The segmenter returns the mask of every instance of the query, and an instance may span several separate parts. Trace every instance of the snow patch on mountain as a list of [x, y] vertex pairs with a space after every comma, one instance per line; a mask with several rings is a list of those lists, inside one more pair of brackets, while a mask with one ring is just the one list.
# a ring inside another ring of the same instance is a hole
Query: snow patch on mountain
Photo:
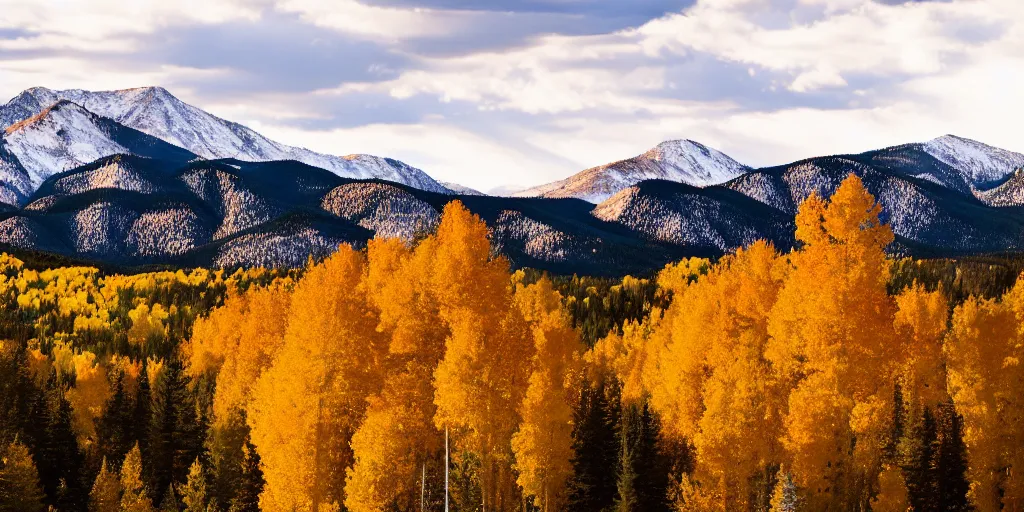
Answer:
[[944, 135], [923, 144], [924, 150], [937, 159], [961, 172], [968, 183], [975, 187], [983, 187], [987, 184], [1002, 180], [1015, 171], [1024, 169], [1024, 154], [1014, 152], [987, 145], [973, 140], [951, 135]]
[[48, 177], [59, 172], [77, 167], [109, 155], [128, 152], [127, 148], [111, 139], [96, 115], [76, 104], [68, 101], [59, 101], [36, 115], [8, 127], [4, 135], [5, 147], [16, 159], [27, 174], [29, 189], [19, 190], [27, 196]]
[[0, 122], [4, 126], [36, 114], [54, 102], [61, 100], [71, 101], [94, 113], [190, 151], [206, 159], [234, 158], [246, 161], [295, 160], [331, 171], [343, 177], [362, 179], [375, 178], [398, 182], [424, 190], [445, 193], [449, 191], [421, 170], [396, 160], [366, 155], [332, 156], [273, 141], [245, 126], [222, 119], [180, 100], [161, 87], [149, 87], [121, 90], [96, 92], [80, 90], [53, 91], [39, 86], [25, 91], [5, 105], [0, 107]]
[[724, 183], [748, 171], [748, 167], [739, 163], [723, 153], [691, 140], [665, 141], [647, 152], [636, 157], [588, 169], [563, 180], [543, 185], [514, 194], [518, 197], [542, 197], [555, 198], [574, 197], [594, 203], [600, 203], [617, 193], [642, 181], [654, 179], [673, 181], [695, 186], [706, 186]]
[[459, 184], [458, 183], [442, 181], [441, 184], [442, 185], [457, 195], [465, 195], [482, 196], [486, 194], [470, 187]]

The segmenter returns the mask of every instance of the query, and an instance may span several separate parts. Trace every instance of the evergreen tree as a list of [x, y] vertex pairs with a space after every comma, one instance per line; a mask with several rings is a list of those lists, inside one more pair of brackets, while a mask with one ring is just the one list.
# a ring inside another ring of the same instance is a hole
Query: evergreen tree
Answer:
[[99, 422], [97, 429], [99, 453], [115, 467], [119, 467], [124, 456], [137, 440], [133, 438], [133, 419], [134, 407], [123, 386], [123, 375], [118, 374], [115, 378], [111, 397]]
[[916, 419], [906, 436], [901, 440], [899, 448], [899, 456], [907, 489], [909, 500], [915, 511], [925, 511], [936, 510], [936, 469], [933, 465], [937, 441], [936, 425], [933, 414], [929, 408], [925, 408], [921, 417]]
[[168, 485], [168, 486], [161, 500], [160, 507], [161, 512], [180, 512], [180, 508], [177, 497], [174, 490], [173, 485]]
[[150, 453], [147, 460], [154, 462], [150, 475], [151, 488], [159, 489], [184, 480], [190, 465], [203, 451], [204, 431], [203, 426], [199, 419], [194, 398], [188, 389], [189, 379], [184, 373], [181, 362], [175, 358], [166, 363], [160, 380], [152, 387], [153, 398], [149, 433]]
[[19, 433], [23, 431], [30, 417], [31, 401], [34, 396], [35, 390], [27, 364], [27, 354], [23, 344], [10, 342], [0, 342], [0, 447], [12, 442]]
[[[131, 413], [131, 437], [146, 461], [154, 461], [150, 448], [150, 431], [149, 427], [151, 422], [152, 406], [151, 387], [148, 375], [148, 360], [143, 360], [142, 367], [139, 373], [137, 388]], [[144, 471], [144, 475], [148, 476], [148, 471]]]
[[[637, 489], [637, 473], [635, 469], [637, 460], [634, 452], [633, 441], [630, 435], [630, 428], [620, 424], [620, 450], [618, 479], [616, 485], [617, 494], [615, 499], [614, 508], [615, 512], [637, 512], [642, 510]], [[622, 418], [631, 418], [632, 414], [624, 414]]]
[[56, 373], [51, 369], [43, 388], [36, 393], [26, 433], [31, 441], [32, 451], [46, 498], [46, 503], [61, 510], [80, 510], [87, 501], [87, 488], [84, 476], [84, 456], [79, 448], [72, 424], [72, 410], [71, 405], [64, 395], [63, 385], [58, 381]]
[[640, 479], [637, 488], [643, 510], [653, 512], [668, 511], [667, 495], [669, 470], [667, 462], [659, 448], [660, 422], [646, 401], [639, 407], [639, 431], [636, 435], [636, 455], [637, 473]]
[[107, 459], [103, 458], [101, 468], [93, 486], [89, 498], [89, 512], [119, 512], [121, 500], [121, 485], [118, 476], [114, 472], [109, 471]]
[[658, 447], [658, 420], [645, 402], [640, 404], [629, 404], [624, 406], [619, 423], [619, 436], [620, 448], [619, 473], [615, 508], [620, 511], [639, 510], [655, 512], [668, 510], [667, 491], [669, 470], [665, 459]]
[[121, 508], [123, 512], [154, 512], [154, 507], [152, 501], [147, 492], [142, 476], [142, 455], [137, 443], [127, 454], [121, 468], [120, 481], [122, 489]]
[[618, 420], [618, 398], [614, 391], [614, 385], [608, 385], [603, 378], [596, 386], [583, 386], [574, 418], [573, 446], [574, 454], [572, 461], [574, 475], [570, 482], [568, 510], [583, 512], [606, 510], [615, 503], [616, 493], [616, 474], [611, 469], [616, 467], [617, 461], [616, 454], [620, 453], [619, 438], [615, 431]]
[[244, 412], [234, 409], [228, 419], [219, 421], [210, 428], [207, 438], [207, 445], [212, 471], [212, 482], [211, 495], [215, 498], [220, 508], [227, 509], [242, 485], [242, 475], [245, 465], [244, 458], [246, 454], [245, 445], [248, 440], [249, 429], [245, 422]]
[[40, 512], [44, 510], [43, 495], [37, 470], [34, 462], [26, 446], [19, 442], [15, 441], [5, 446], [0, 446], [0, 512]]
[[937, 445], [934, 452], [932, 465], [935, 472], [933, 494], [939, 510], [945, 512], [959, 512], [971, 510], [967, 496], [970, 486], [967, 477], [967, 449], [963, 439], [963, 421], [951, 401], [939, 405], [937, 409]]
[[254, 446], [246, 439], [243, 449], [243, 455], [241, 465], [241, 472], [237, 491], [231, 501], [230, 512], [259, 512], [259, 497], [264, 485], [263, 473], [260, 467], [260, 458]]

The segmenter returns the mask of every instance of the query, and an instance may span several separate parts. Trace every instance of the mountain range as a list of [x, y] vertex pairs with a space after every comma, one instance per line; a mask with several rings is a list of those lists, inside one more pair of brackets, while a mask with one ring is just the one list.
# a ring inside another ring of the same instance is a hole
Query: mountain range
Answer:
[[559, 273], [616, 274], [648, 272], [683, 256], [714, 256], [762, 238], [785, 250], [794, 244], [793, 216], [799, 203], [812, 193], [828, 196], [849, 173], [858, 174], [882, 205], [882, 216], [898, 237], [890, 250], [901, 255], [949, 256], [1024, 250], [1024, 155], [952, 135], [853, 155], [820, 156], [769, 168], [751, 168], [712, 148], [691, 140], [666, 141], [642, 155], [585, 170], [566, 179], [503, 197], [489, 196], [457, 184], [438, 182], [419, 169], [396, 160], [366, 155], [332, 156], [275, 142], [244, 126], [217, 117], [181, 101], [160, 87], [102, 92], [30, 88], [0, 108], [0, 242], [5, 248], [53, 253], [83, 261], [129, 266], [152, 264], [183, 266], [302, 265], [309, 256], [324, 256], [342, 242], [360, 246], [373, 236], [397, 236], [411, 241], [437, 224], [444, 205], [457, 198], [489, 224], [495, 245], [516, 267], [535, 267]]

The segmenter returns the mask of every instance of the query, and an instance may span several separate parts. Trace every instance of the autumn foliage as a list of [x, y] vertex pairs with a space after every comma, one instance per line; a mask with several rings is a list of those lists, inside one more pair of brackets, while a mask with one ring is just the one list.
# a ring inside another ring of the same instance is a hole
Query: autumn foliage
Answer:
[[127, 510], [340, 511], [443, 510], [447, 498], [452, 510], [725, 510], [1021, 510], [1024, 506], [1024, 279], [1005, 292], [955, 299], [940, 282], [906, 277], [929, 275], [921, 262], [892, 261], [884, 251], [895, 238], [860, 179], [850, 176], [829, 199], [811, 194], [796, 216], [797, 248], [786, 253], [759, 241], [715, 262], [694, 258], [669, 265], [650, 280], [627, 277], [608, 286], [588, 277], [555, 278], [517, 270], [492, 250], [487, 225], [458, 202], [449, 203], [435, 232], [413, 243], [377, 238], [360, 250], [347, 246], [299, 271], [205, 271], [108, 276], [84, 267], [37, 271], [6, 255], [0, 259], [0, 325], [9, 341], [0, 341], [0, 510]]

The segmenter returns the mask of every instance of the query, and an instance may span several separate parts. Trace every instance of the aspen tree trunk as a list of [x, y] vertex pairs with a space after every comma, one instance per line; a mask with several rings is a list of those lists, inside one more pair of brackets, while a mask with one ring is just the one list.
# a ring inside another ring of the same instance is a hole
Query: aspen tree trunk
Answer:
[[313, 512], [319, 512], [321, 485], [320, 479], [321, 471], [322, 428], [322, 419], [323, 399], [321, 395], [318, 405], [315, 433], [314, 475], [312, 499], [312, 506]]
[[420, 512], [425, 512], [425, 476], [426, 478], [425, 471], [425, 459], [422, 465], [421, 488]]
[[445, 431], [445, 509], [444, 507], [445, 512], [449, 512], [449, 448], [448, 429], [446, 426]]

